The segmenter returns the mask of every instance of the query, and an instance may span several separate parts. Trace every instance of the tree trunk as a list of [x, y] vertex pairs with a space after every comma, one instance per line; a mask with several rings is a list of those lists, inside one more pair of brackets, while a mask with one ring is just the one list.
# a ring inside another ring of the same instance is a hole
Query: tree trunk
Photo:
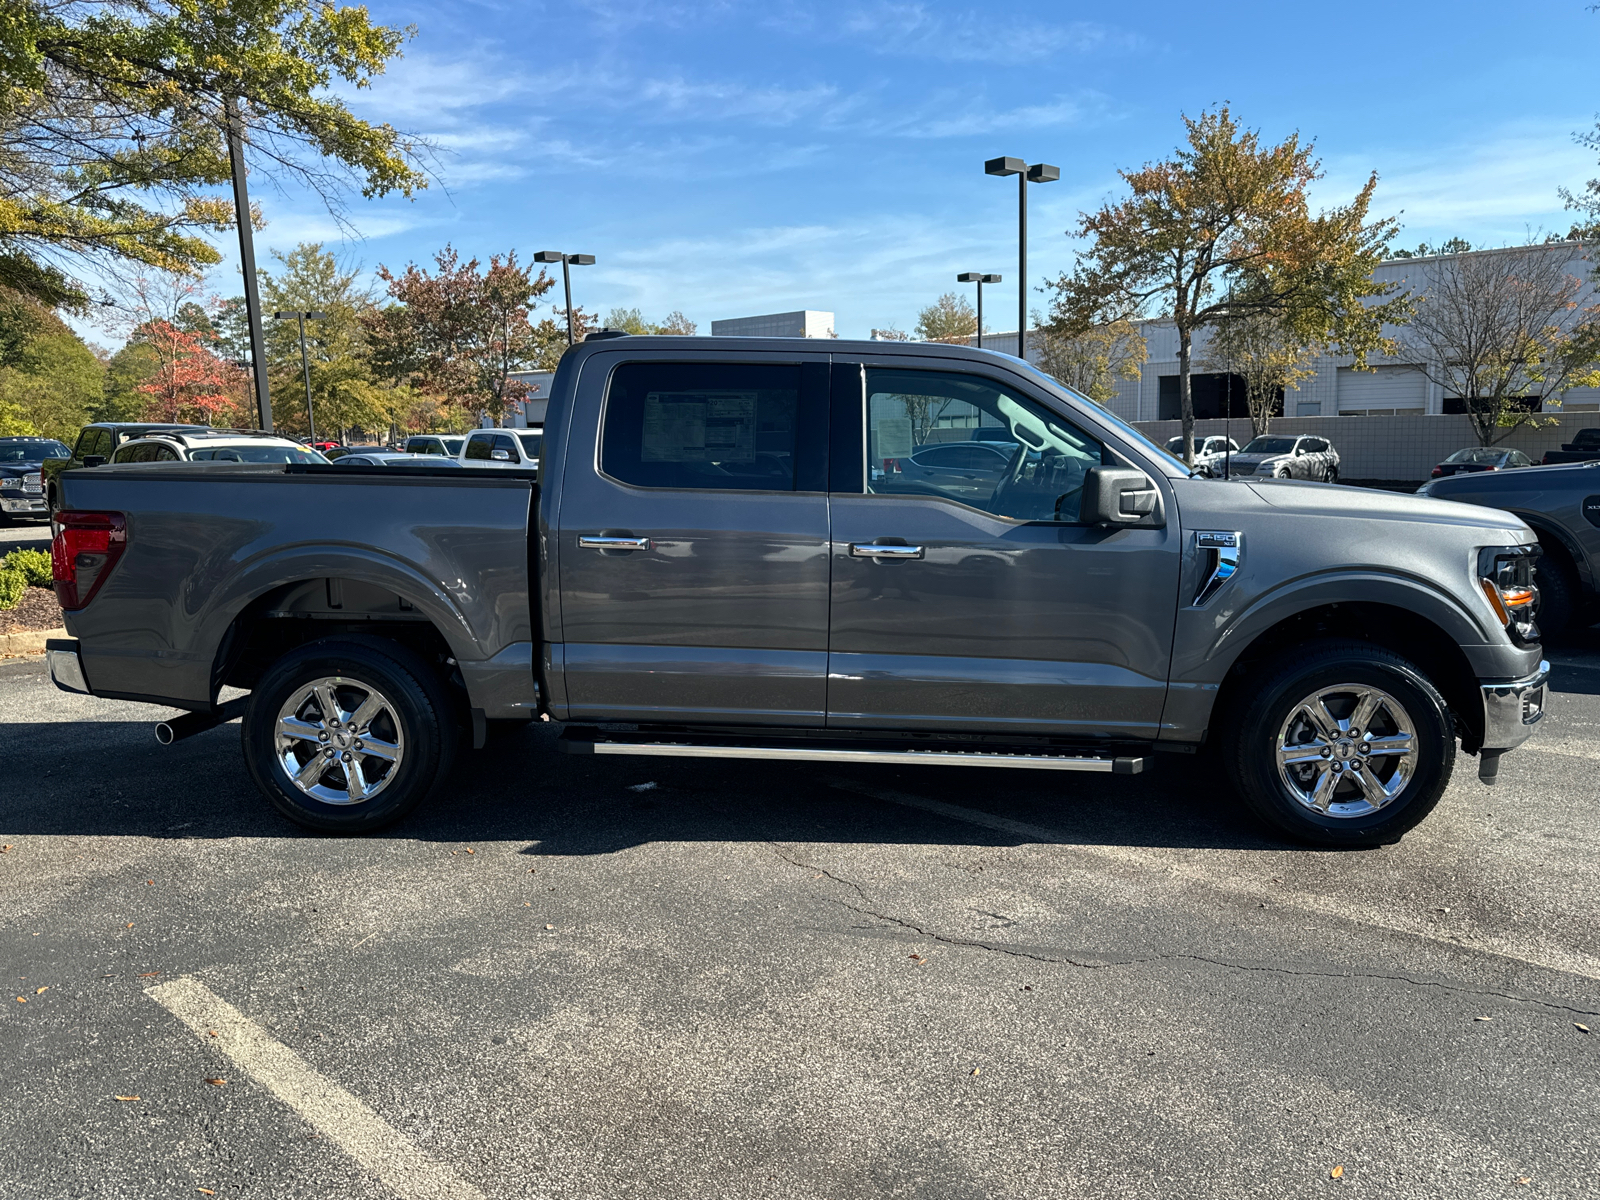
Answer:
[[1183, 444], [1182, 459], [1188, 465], [1193, 466], [1193, 443], [1194, 417], [1191, 384], [1192, 331], [1185, 325], [1179, 325], [1179, 383]]

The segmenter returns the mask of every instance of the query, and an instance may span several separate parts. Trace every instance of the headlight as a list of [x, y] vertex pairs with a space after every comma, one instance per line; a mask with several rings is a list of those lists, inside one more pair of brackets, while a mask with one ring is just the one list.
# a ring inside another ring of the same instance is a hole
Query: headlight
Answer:
[[18, 477], [6, 476], [0, 478], [0, 489], [20, 489], [23, 485], [23, 480]]
[[1269, 460], [1259, 464], [1256, 469], [1256, 474], [1273, 475], [1276, 473], [1276, 463]]
[[1537, 545], [1480, 549], [1478, 557], [1479, 584], [1491, 607], [1505, 627], [1514, 644], [1521, 646], [1537, 644], [1540, 637], [1535, 621], [1539, 597], [1534, 581], [1534, 564], [1541, 552]]

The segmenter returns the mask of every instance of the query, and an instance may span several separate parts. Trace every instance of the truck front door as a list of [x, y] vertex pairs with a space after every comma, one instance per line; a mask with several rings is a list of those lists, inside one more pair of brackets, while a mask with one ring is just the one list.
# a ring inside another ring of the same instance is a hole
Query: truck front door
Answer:
[[[864, 470], [845, 472], [835, 463], [832, 508], [832, 589], [828, 707], [828, 726], [1155, 739], [1164, 705], [1177, 600], [1181, 540], [1173, 513], [1166, 528], [1100, 528], [1080, 522], [1078, 508], [1086, 470], [1115, 461], [1102, 442], [1011, 381], [952, 369], [905, 370], [866, 366], [856, 397], [835, 398], [834, 422], [864, 428]], [[973, 479], [950, 481], [914, 465], [934, 445], [977, 441], [1006, 452], [1004, 465], [975, 490]]]
[[709, 359], [642, 353], [591, 356], [579, 380], [559, 511], [562, 656], [571, 719], [820, 726], [824, 723], [827, 655], [828, 501], [826, 491], [827, 355], [796, 354], [793, 361]]

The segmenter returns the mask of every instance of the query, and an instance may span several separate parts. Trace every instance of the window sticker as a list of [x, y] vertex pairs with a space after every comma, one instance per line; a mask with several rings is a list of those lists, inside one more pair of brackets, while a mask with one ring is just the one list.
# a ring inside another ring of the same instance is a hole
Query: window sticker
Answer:
[[648, 462], [754, 462], [755, 450], [757, 392], [649, 392], [645, 397], [640, 460]]
[[913, 448], [912, 423], [909, 417], [886, 417], [875, 420], [875, 454], [878, 459], [903, 459], [911, 457]]

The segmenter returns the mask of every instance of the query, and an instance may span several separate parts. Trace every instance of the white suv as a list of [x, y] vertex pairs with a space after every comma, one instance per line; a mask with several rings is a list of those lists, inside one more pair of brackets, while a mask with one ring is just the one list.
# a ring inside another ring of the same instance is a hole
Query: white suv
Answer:
[[458, 459], [463, 466], [475, 468], [501, 468], [538, 469], [542, 447], [542, 429], [479, 429], [470, 433]]
[[291, 439], [260, 432], [229, 429], [155, 433], [129, 440], [115, 450], [110, 460], [113, 464], [170, 461], [222, 461], [256, 463], [327, 463], [327, 459], [317, 451]]

